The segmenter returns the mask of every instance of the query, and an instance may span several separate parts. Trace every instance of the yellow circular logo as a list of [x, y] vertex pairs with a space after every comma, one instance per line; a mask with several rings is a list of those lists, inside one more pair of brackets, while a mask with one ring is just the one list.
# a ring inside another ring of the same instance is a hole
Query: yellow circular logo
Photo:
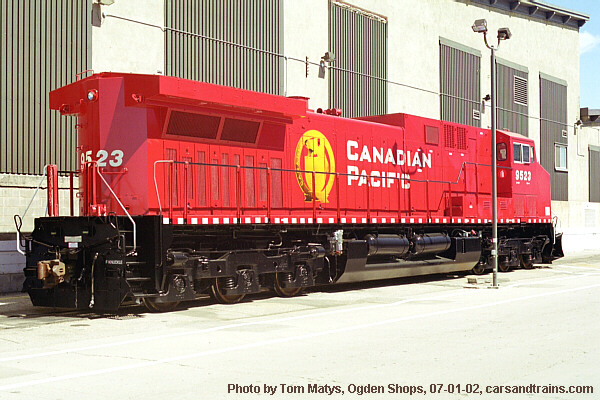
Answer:
[[303, 134], [297, 144], [295, 154], [295, 161], [296, 177], [299, 185], [305, 196], [305, 201], [313, 201], [313, 198], [322, 203], [328, 203], [328, 197], [332, 189], [335, 178], [335, 162], [331, 145], [325, 136], [320, 132], [316, 130], [309, 130]]

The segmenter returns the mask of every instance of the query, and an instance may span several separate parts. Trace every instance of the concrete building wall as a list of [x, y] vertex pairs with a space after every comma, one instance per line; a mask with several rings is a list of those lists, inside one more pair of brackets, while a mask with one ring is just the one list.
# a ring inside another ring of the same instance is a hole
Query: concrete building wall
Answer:
[[301, 96], [310, 97], [309, 106], [314, 109], [319, 108], [328, 108], [328, 81], [318, 77], [318, 67], [310, 64], [308, 76], [306, 76], [306, 65], [300, 61], [308, 57], [309, 61], [318, 63], [320, 59], [328, 49], [328, 1], [318, 0], [292, 1], [284, 1], [284, 55], [297, 60], [284, 59], [286, 75], [284, 79], [285, 91], [286, 96]]
[[583, 126], [576, 129], [570, 139], [568, 162], [570, 181], [576, 181], [570, 188], [569, 192], [570, 200], [566, 202], [552, 202], [553, 212], [558, 218], [558, 229], [564, 232], [564, 244], [565, 251], [570, 252], [586, 249], [597, 249], [600, 238], [600, 203], [589, 202], [589, 159], [588, 152], [589, 146], [600, 147], [600, 128]]
[[[96, 72], [127, 72], [155, 74], [164, 72], [164, 42], [165, 36], [162, 30], [158, 28], [164, 26], [164, 0], [117, 0], [113, 5], [100, 7], [106, 17], [96, 16], [102, 18], [101, 23], [94, 23], [92, 30], [92, 69]], [[124, 17], [130, 19], [147, 23], [156, 26], [150, 26], [119, 19], [113, 16]]]

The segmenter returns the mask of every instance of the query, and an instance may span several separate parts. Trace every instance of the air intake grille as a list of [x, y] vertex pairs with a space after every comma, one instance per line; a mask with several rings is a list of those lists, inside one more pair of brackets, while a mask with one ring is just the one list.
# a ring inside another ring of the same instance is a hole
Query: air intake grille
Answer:
[[455, 148], [456, 146], [455, 142], [454, 127], [449, 125], [444, 125], [444, 133], [445, 147], [448, 148]]
[[177, 111], [172, 111], [169, 119], [166, 133], [172, 135], [178, 135], [187, 136], [210, 139], [216, 139], [220, 121], [220, 117]]
[[260, 125], [260, 122], [242, 120], [227, 118], [224, 123], [223, 130], [221, 134], [221, 139], [224, 140], [248, 143], [255, 143]]
[[459, 127], [457, 129], [457, 148], [462, 150], [466, 150], [467, 148], [467, 133], [465, 128]]

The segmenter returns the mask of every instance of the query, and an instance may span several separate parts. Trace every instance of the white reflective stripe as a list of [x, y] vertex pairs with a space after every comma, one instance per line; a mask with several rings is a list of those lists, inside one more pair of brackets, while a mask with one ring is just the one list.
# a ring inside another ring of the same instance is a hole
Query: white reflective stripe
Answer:
[[405, 218], [401, 218], [401, 223], [405, 224], [403, 223], [405, 223]]
[[442, 222], [445, 223], [447, 223], [447, 219], [445, 218], [443, 218]]
[[208, 218], [202, 218], [202, 224], [208, 224]]
[[334, 218], [329, 218], [329, 223], [334, 223]]
[[500, 223], [504, 223], [504, 220], [502, 219], [500, 219]]
[[278, 224], [280, 223], [280, 218], [275, 218], [275, 223]]
[[165, 217], [163, 217], [163, 224], [170, 224], [170, 219]]
[[297, 218], [292, 218], [292, 220], [291, 220], [293, 224], [296, 224], [297, 222]]
[[178, 224], [184, 224], [184, 218], [178, 218], [177, 221]]
[[323, 218], [317, 218], [317, 222], [318, 224], [322, 224], [323, 222]]
[[418, 219], [419, 223], [422, 223], [424, 221], [422, 220], [424, 219], [420, 218]]
[[372, 218], [371, 222], [373, 223], [377, 223], [377, 218]]
[[391, 222], [393, 225], [396, 221], [395, 218], [391, 218]]
[[382, 223], [386, 223], [386, 218], [382, 218]]
[[306, 222], [306, 218], [300, 218], [300, 222], [301, 224], [305, 224]]
[[366, 218], [362, 218], [361, 223], [367, 223], [367, 219]]
[[191, 218], [191, 224], [198, 224], [198, 218]]
[[345, 223], [344, 224], [346, 223], [346, 218], [341, 218], [341, 223]]
[[223, 223], [225, 224], [229, 224], [229, 218], [223, 218]]
[[352, 223], [356, 223], [357, 221], [357, 219], [356, 218], [352, 218]]
[[283, 218], [282, 221], [283, 223], [287, 224], [289, 220], [288, 218]]
[[312, 224], [313, 222], [313, 218], [308, 218], [308, 223]]
[[410, 218], [410, 223], [414, 223], [414, 218]]
[[458, 218], [457, 221], [459, 223], [461, 223], [461, 218]]
[[219, 218], [213, 218], [213, 224], [219, 224]]
[[256, 223], [260, 224], [262, 221], [261, 217], [256, 217], [255, 219], [255, 223]]
[[428, 220], [428, 223], [432, 223], [432, 219], [430, 217]]
[[478, 223], [481, 223], [481, 219], [478, 219]]
[[244, 220], [244, 223], [249, 223], [247, 224], [251, 223], [251, 218], [246, 217]]

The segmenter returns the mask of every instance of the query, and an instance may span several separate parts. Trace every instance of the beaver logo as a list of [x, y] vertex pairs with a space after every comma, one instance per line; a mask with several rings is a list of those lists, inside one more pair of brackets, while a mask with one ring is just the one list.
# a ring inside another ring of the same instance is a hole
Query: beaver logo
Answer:
[[[313, 198], [322, 203], [328, 203], [328, 197], [331, 191], [335, 178], [335, 162], [331, 145], [325, 136], [320, 132], [316, 130], [309, 130], [303, 134], [296, 146], [295, 159], [296, 178], [301, 189], [305, 195], [305, 201], [313, 201]], [[314, 177], [315, 182], [313, 183], [313, 171], [315, 172]]]

